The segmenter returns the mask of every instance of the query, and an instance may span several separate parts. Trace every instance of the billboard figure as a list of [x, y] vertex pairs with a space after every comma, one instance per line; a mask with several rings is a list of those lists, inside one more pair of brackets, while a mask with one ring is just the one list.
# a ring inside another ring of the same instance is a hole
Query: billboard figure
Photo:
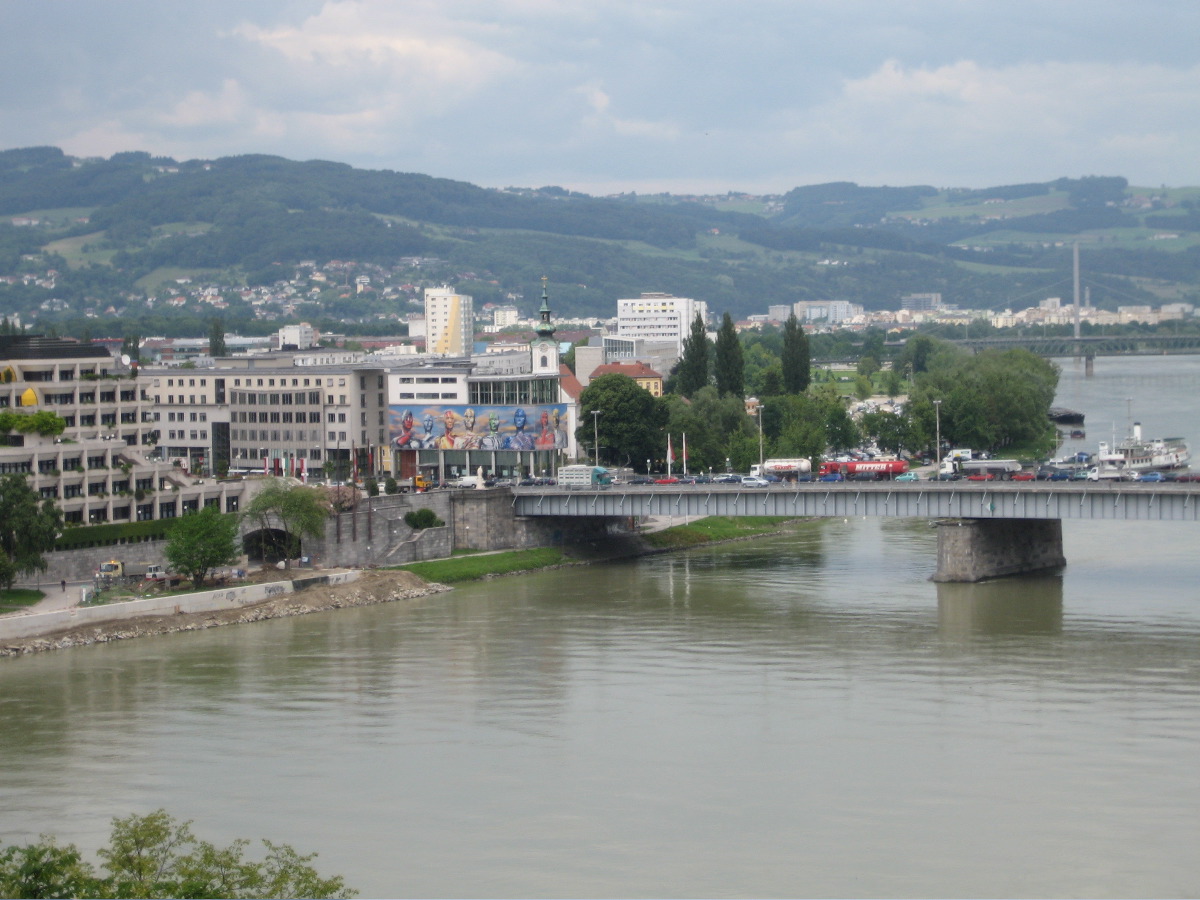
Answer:
[[406, 409], [403, 414], [401, 421], [400, 433], [395, 439], [394, 443], [398, 449], [417, 449], [420, 445], [420, 441], [414, 434], [415, 424], [415, 420], [411, 409]]
[[515, 432], [506, 437], [503, 448], [514, 450], [534, 450], [534, 435], [525, 431], [525, 427], [527, 419], [525, 410], [519, 406], [514, 413]]
[[497, 450], [504, 449], [504, 440], [499, 433], [499, 416], [494, 412], [490, 412], [488, 422], [488, 433], [483, 436], [480, 441], [480, 448], [487, 450]]

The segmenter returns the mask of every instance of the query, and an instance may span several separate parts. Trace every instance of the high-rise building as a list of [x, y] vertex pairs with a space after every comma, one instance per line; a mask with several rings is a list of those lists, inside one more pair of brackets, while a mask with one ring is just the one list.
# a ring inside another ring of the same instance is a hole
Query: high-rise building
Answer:
[[474, 332], [473, 297], [458, 294], [446, 285], [435, 288], [426, 288], [425, 293], [426, 349], [428, 353], [444, 356], [466, 357], [472, 353]]
[[697, 313], [707, 325], [708, 312], [706, 302], [692, 299], [675, 297], [668, 293], [642, 293], [638, 299], [618, 299], [617, 332], [618, 337], [642, 338], [652, 341], [673, 341], [681, 348], [690, 331]]

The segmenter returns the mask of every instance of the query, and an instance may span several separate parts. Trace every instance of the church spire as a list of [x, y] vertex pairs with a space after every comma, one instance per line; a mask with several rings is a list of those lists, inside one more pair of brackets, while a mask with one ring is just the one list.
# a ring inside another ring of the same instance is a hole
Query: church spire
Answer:
[[547, 339], [551, 339], [555, 331], [555, 326], [550, 322], [551, 312], [548, 301], [547, 286], [547, 276], [542, 276], [543, 289], [542, 294], [542, 303], [539, 311], [540, 321], [536, 327], [536, 331], [539, 337]]

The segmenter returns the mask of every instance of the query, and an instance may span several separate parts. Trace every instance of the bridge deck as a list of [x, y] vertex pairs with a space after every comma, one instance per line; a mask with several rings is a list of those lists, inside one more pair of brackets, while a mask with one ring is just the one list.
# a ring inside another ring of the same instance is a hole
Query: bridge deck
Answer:
[[1179, 521], [1200, 521], [1200, 484], [1074, 483], [984, 483], [962, 482], [937, 483], [849, 482], [845, 483], [806, 483], [756, 488], [729, 485], [628, 486], [575, 490], [558, 487], [513, 488], [513, 502], [515, 514], [527, 516], [786, 516], [790, 517], [863, 516], [942, 518], [1089, 519]]

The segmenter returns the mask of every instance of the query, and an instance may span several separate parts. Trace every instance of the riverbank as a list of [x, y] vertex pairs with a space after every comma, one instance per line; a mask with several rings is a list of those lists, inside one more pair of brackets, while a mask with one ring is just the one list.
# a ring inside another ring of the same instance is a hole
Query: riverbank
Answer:
[[554, 548], [463, 555], [391, 569], [362, 570], [355, 581], [341, 585], [315, 585], [242, 607], [208, 612], [142, 616], [117, 622], [89, 624], [33, 636], [9, 639], [0, 648], [0, 657], [10, 657], [128, 639], [261, 621], [336, 609], [415, 599], [451, 590], [451, 583], [486, 579], [692, 548], [697, 546], [749, 540], [779, 532], [781, 525], [794, 520], [763, 517], [745, 521], [712, 517], [670, 525], [666, 518], [654, 522], [649, 533], [633, 534], [602, 546], [574, 546], [569, 554]]
[[447, 585], [426, 582], [413, 573], [400, 570], [363, 571], [355, 581], [340, 585], [316, 585], [239, 608], [209, 612], [148, 616], [105, 624], [84, 625], [39, 636], [8, 640], [0, 650], [0, 657], [11, 657], [142, 637], [262, 621], [329, 610], [416, 599], [450, 590]]

